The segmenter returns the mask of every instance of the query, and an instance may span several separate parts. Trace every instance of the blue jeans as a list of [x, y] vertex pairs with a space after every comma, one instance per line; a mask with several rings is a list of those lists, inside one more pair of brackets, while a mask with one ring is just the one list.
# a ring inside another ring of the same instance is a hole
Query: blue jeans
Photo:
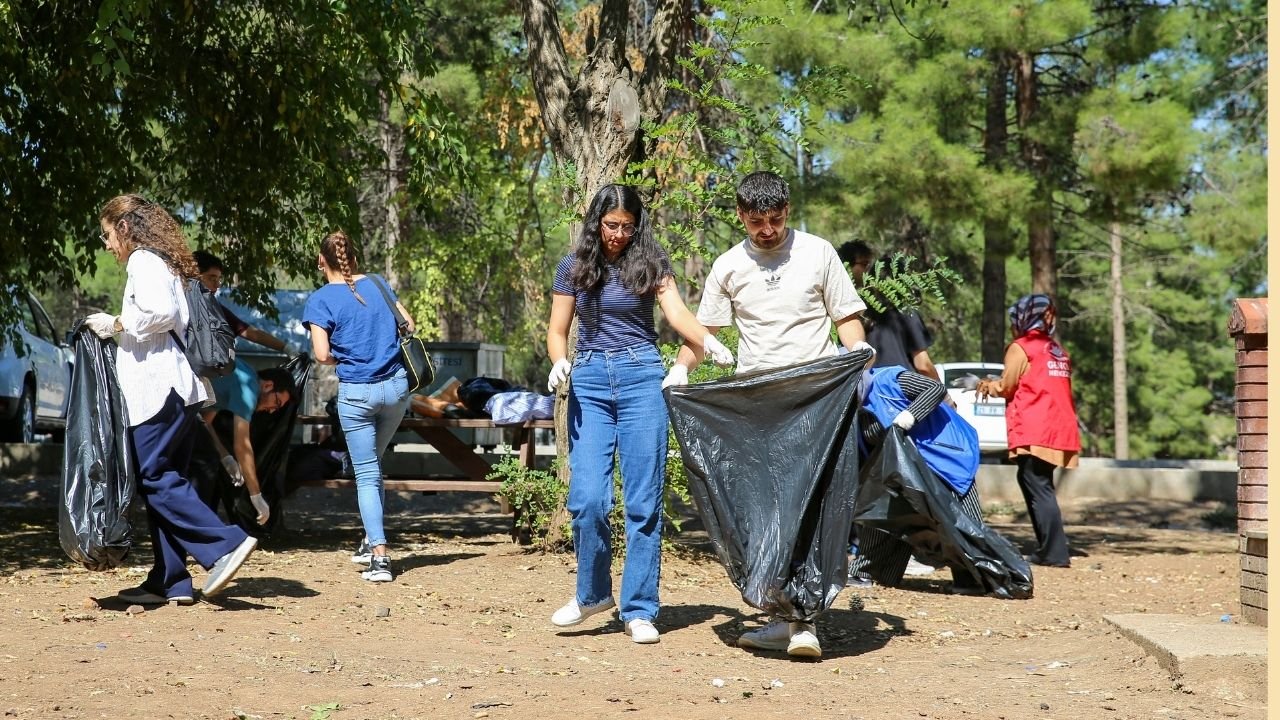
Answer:
[[409, 400], [406, 372], [402, 368], [393, 376], [384, 380], [367, 383], [340, 382], [337, 397], [337, 411], [355, 474], [358, 504], [366, 536], [371, 547], [386, 544], [383, 518], [381, 457], [404, 416]]
[[658, 614], [663, 495], [668, 439], [668, 414], [660, 386], [665, 372], [658, 350], [652, 346], [640, 346], [618, 351], [581, 351], [574, 360], [569, 395], [570, 468], [572, 476], [566, 505], [571, 514], [578, 566], [576, 596], [579, 605], [595, 605], [612, 595], [611, 560], [611, 536], [608, 519], [613, 503], [613, 480], [615, 452], [620, 462], [625, 513], [626, 555], [623, 569], [619, 609], [623, 622], [638, 618], [654, 619]]

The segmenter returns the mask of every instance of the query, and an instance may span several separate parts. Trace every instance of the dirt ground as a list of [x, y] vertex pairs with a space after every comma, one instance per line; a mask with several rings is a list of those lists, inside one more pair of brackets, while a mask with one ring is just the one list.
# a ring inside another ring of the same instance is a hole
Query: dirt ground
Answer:
[[[164, 607], [134, 614], [113, 593], [139, 583], [150, 562], [150, 546], [141, 532], [127, 568], [94, 573], [72, 565], [58, 546], [53, 504], [10, 496], [0, 508], [0, 706], [4, 718], [520, 718], [715, 718], [778, 717], [1062, 719], [1141, 718], [1265, 718], [1266, 708], [1227, 689], [1208, 692], [1181, 685], [1103, 620], [1106, 614], [1147, 612], [1238, 619], [1238, 567], [1234, 533], [1204, 529], [1213, 504], [1072, 502], [1066, 507], [1072, 543], [1086, 553], [1069, 569], [1036, 568], [1036, 597], [1018, 602], [947, 595], [948, 571], [908, 581], [904, 589], [844, 590], [820, 625], [821, 661], [794, 661], [780, 653], [752, 653], [735, 647], [736, 637], [763, 619], [743, 602], [695, 533], [663, 559], [661, 643], [644, 647], [630, 642], [617, 618], [592, 618], [577, 628], [557, 631], [547, 619], [573, 592], [573, 558], [533, 554], [507, 541], [507, 519], [484, 502], [419, 498], [388, 518], [398, 578], [390, 584], [365, 583], [348, 557], [359, 534], [353, 494], [332, 493], [300, 501], [289, 513], [287, 531], [265, 542], [222, 596], [187, 607]], [[1024, 515], [992, 517], [992, 524], [1024, 548], [1032, 536]]]

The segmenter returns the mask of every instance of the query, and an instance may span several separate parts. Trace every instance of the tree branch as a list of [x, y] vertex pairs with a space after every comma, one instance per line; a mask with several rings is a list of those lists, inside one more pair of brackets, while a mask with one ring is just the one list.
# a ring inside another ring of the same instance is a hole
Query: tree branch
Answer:
[[577, 146], [584, 132], [578, 124], [580, 116], [573, 106], [569, 65], [562, 38], [555, 0], [523, 0], [524, 31], [529, 50], [529, 69], [541, 111], [542, 121], [556, 156], [560, 158], [574, 158], [577, 154]]

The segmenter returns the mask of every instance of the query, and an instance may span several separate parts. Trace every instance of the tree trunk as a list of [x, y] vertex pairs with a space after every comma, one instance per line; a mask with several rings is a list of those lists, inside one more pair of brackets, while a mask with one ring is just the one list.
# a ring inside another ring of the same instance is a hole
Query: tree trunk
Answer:
[[1128, 407], [1127, 398], [1127, 348], [1122, 269], [1122, 238], [1120, 222], [1112, 221], [1109, 226], [1111, 261], [1110, 275], [1113, 336], [1113, 403], [1114, 425], [1114, 458], [1120, 460], [1129, 459]]
[[385, 171], [383, 209], [384, 215], [383, 228], [386, 250], [384, 265], [384, 276], [391, 288], [399, 288], [398, 275], [395, 255], [400, 237], [400, 219], [397, 201], [400, 192], [399, 177], [399, 153], [398, 130], [391, 122], [390, 102], [386, 90], [381, 90], [380, 95], [380, 136], [381, 146], [385, 156]]
[[1056, 252], [1053, 228], [1052, 182], [1048, 175], [1048, 159], [1043, 145], [1034, 139], [1030, 131], [1037, 118], [1038, 100], [1038, 80], [1034, 64], [1035, 55], [1027, 51], [1021, 51], [1016, 54], [1015, 71], [1017, 118], [1020, 131], [1023, 161], [1035, 180], [1035, 188], [1027, 216], [1029, 258], [1033, 292], [1056, 295]]
[[[635, 71], [628, 59], [629, 0], [603, 0], [597, 27], [587, 29], [587, 57], [576, 77], [572, 77], [561, 31], [556, 0], [522, 0], [523, 23], [530, 61], [529, 69], [544, 128], [558, 164], [574, 163], [576, 185], [563, 193], [566, 204], [581, 212], [600, 186], [620, 179], [641, 148], [641, 119], [661, 120], [668, 91], [666, 84], [681, 37], [680, 26], [689, 19], [689, 0], [657, 0], [644, 30], [646, 38], [638, 39], [642, 71]], [[557, 455], [560, 460], [559, 477], [569, 482], [566, 387], [558, 390], [555, 414]], [[546, 543], [548, 547], [564, 541], [557, 521], [553, 520]], [[569, 357], [576, 343], [577, 322], [575, 317], [569, 336]], [[553, 514], [556, 519], [567, 517], [563, 505]], [[575, 223], [569, 230], [571, 240], [580, 229]]]
[[[1005, 342], [1007, 284], [1006, 261], [1012, 250], [1012, 234], [1005, 220], [984, 220], [983, 299], [981, 334], [981, 359], [988, 362], [1000, 362], [1003, 357]], [[994, 172], [1003, 167], [1007, 149], [1008, 136], [1007, 125], [1007, 88], [1009, 69], [1007, 57], [1001, 53], [994, 53], [987, 89], [984, 142], [985, 166]]]

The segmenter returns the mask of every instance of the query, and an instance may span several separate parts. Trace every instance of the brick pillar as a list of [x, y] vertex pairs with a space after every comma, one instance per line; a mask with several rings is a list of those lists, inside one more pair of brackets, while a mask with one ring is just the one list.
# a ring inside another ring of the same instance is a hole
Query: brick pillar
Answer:
[[1242, 617], [1247, 622], [1267, 626], [1267, 351], [1267, 298], [1237, 300], [1233, 305], [1228, 331], [1236, 343], [1236, 410], [1238, 465], [1237, 495], [1239, 550], [1241, 574], [1240, 596]]

